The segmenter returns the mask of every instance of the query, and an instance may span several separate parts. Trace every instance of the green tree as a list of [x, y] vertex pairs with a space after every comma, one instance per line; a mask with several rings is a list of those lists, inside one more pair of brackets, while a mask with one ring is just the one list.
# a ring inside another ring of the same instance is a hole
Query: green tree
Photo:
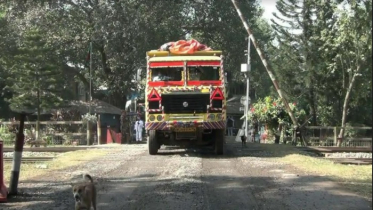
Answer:
[[11, 77], [10, 72], [8, 67], [12, 60], [16, 52], [16, 41], [19, 37], [10, 26], [9, 22], [6, 15], [6, 7], [0, 4], [0, 118], [10, 118], [13, 114], [9, 108], [9, 103], [5, 99], [11, 96], [11, 92], [4, 89], [6, 85], [7, 78]]
[[[199, 2], [191, 0], [186, 4], [188, 13], [187, 20], [185, 24], [186, 31], [191, 33], [192, 37], [203, 43], [208, 45], [214, 49], [223, 50], [224, 56], [224, 68], [230, 75], [229, 88], [231, 92], [239, 91], [244, 93], [246, 89], [246, 81], [240, 71], [240, 65], [247, 62], [247, 55], [244, 54], [247, 49], [247, 34], [237, 13], [231, 1], [220, 1], [218, 0]], [[239, 6], [248, 23], [255, 33], [256, 38], [264, 48], [263, 50], [266, 52], [268, 44], [272, 39], [271, 28], [260, 16], [264, 13], [257, 0], [246, 0], [244, 1], [239, 1]], [[255, 91], [255, 95], [250, 95], [251, 98], [263, 97], [267, 95], [271, 82], [269, 76], [263, 73], [265, 69], [260, 59], [253, 46], [251, 46], [251, 65], [252, 69], [251, 80], [251, 89]]]
[[[368, 0], [355, 0], [348, 3], [350, 4], [344, 4], [345, 8], [337, 10], [338, 21], [334, 30], [337, 35], [335, 40], [333, 36], [326, 35], [322, 37], [326, 43], [330, 43], [331, 49], [335, 52], [332, 61], [329, 65], [330, 74], [338, 75], [341, 82], [339, 87], [342, 97], [343, 105], [340, 103], [342, 113], [340, 122], [342, 127], [339, 133], [338, 137], [343, 139], [346, 125], [351, 109], [355, 108], [355, 113], [366, 119], [367, 113], [361, 113], [364, 109], [363, 103], [371, 107], [371, 97], [372, 51], [372, 2]], [[356, 112], [358, 110], [360, 114]], [[367, 99], [369, 100], [368, 104]]]
[[276, 5], [279, 13], [274, 13], [275, 19], [272, 19], [272, 25], [276, 32], [276, 37], [279, 45], [273, 48], [278, 52], [278, 57], [272, 60], [275, 64], [276, 68], [276, 74], [278, 75], [282, 88], [291, 98], [304, 106], [307, 106], [308, 113], [312, 116], [311, 121], [313, 125], [319, 124], [322, 113], [321, 109], [325, 108], [325, 101], [329, 96], [325, 94], [332, 86], [333, 80], [326, 74], [328, 64], [332, 54], [320, 52], [320, 48], [325, 43], [318, 38], [323, 34], [334, 35], [329, 32], [337, 20], [333, 15], [337, 2], [335, 1], [315, 1], [305, 0], [299, 1], [293, 0], [287, 1], [283, 0], [279, 0]]
[[70, 80], [74, 79], [85, 84], [87, 93], [89, 91], [88, 72], [84, 67], [87, 49], [91, 40], [93, 44], [93, 62], [92, 75], [93, 97], [99, 86], [107, 86], [107, 91], [104, 100], [123, 109], [127, 96], [132, 85], [131, 80], [135, 71], [140, 67], [146, 66], [145, 54], [146, 50], [156, 49], [165, 42], [181, 38], [183, 34], [182, 29], [174, 26], [182, 25], [184, 18], [182, 12], [182, 1], [159, 1], [143, 0], [139, 1], [123, 0], [103, 2], [97, 1], [79, 1], [61, 1], [57, 3], [47, 3], [43, 5], [32, 1], [22, 4], [11, 2], [12, 6], [9, 18], [14, 18], [13, 25], [20, 33], [30, 26], [36, 26], [44, 31], [46, 39], [54, 51], [59, 53], [59, 60], [65, 73], [71, 75]]
[[12, 91], [13, 97], [9, 99], [10, 107], [13, 111], [21, 112], [23, 111], [32, 112], [37, 111], [37, 121], [36, 130], [38, 139], [40, 115], [42, 111], [57, 107], [63, 104], [63, 100], [60, 96], [63, 89], [63, 76], [62, 72], [58, 67], [57, 63], [46, 42], [37, 29], [33, 29], [25, 32], [23, 40], [14, 59], [13, 65], [10, 69], [12, 74], [12, 78], [8, 78], [9, 85], [7, 89]]

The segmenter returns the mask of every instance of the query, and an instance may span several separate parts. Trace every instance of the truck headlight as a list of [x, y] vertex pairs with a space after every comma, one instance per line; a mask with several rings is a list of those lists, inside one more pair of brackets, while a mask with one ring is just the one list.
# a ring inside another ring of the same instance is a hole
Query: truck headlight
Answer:
[[213, 114], [209, 114], [208, 116], [208, 120], [215, 120], [215, 115]]
[[155, 116], [153, 115], [149, 115], [149, 119], [150, 121], [154, 121], [155, 120]]
[[162, 121], [162, 115], [157, 115], [157, 121]]
[[218, 120], [222, 120], [222, 114], [217, 114], [217, 118]]

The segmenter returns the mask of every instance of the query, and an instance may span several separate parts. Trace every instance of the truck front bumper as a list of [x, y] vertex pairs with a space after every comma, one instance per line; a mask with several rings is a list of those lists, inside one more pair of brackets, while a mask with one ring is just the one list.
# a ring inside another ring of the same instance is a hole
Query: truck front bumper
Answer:
[[189, 122], [183, 121], [165, 121], [163, 122], [147, 122], [145, 125], [145, 129], [148, 130], [172, 130], [176, 128], [196, 127], [203, 129], [224, 129], [227, 122], [223, 121], [212, 121], [214, 122], [200, 121]]

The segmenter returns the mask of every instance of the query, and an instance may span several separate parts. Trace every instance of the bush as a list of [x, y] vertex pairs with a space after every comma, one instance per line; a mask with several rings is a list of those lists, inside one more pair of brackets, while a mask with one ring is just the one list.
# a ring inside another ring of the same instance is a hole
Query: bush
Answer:
[[[287, 127], [292, 129], [290, 125], [292, 125], [292, 121], [285, 107], [280, 98], [274, 99], [268, 96], [263, 99], [259, 99], [256, 103], [252, 104], [248, 114], [248, 121], [251, 123], [259, 123], [266, 124], [267, 128], [270, 133], [269, 135], [276, 132], [279, 125], [287, 125]], [[301, 119], [304, 119], [306, 114], [304, 110], [297, 107], [295, 103], [289, 103], [289, 106], [298, 121]]]
[[0, 125], [0, 140], [3, 140], [4, 142], [4, 144], [13, 144], [14, 140], [15, 142], [16, 135], [9, 130], [8, 126], [4, 125]]

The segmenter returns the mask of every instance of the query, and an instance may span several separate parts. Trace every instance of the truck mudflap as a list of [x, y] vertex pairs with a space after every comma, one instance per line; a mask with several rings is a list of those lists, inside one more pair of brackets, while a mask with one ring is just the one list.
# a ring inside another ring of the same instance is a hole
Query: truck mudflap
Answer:
[[225, 122], [226, 121], [217, 121], [215, 122], [147, 122], [145, 125], [145, 129], [148, 130], [170, 130], [175, 127], [183, 127], [190, 126], [190, 127], [194, 126], [199, 127], [205, 129], [224, 129], [226, 125]]

